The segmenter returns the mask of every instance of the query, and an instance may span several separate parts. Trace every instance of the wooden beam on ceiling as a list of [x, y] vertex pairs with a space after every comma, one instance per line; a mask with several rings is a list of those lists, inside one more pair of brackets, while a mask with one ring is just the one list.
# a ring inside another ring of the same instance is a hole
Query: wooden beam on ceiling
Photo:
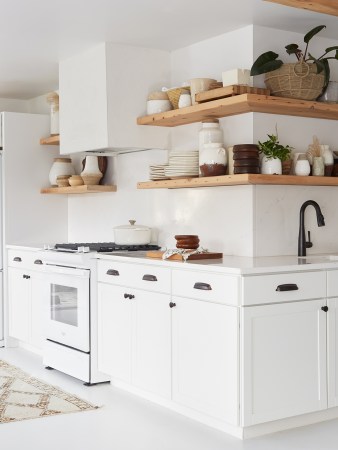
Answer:
[[313, 1], [305, 0], [264, 0], [270, 2], [292, 7], [298, 8], [325, 14], [336, 16], [338, 16], [338, 0], [311, 0]]

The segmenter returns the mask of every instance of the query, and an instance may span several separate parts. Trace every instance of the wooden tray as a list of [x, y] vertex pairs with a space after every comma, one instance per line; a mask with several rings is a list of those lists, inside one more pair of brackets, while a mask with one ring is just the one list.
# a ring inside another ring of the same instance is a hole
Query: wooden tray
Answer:
[[[193, 254], [188, 257], [189, 260], [194, 260], [213, 259], [220, 259], [223, 257], [223, 253], [209, 252], [205, 252], [207, 253]], [[161, 259], [163, 255], [166, 252], [162, 251], [149, 251], [146, 253], [146, 257], [155, 258]], [[166, 259], [170, 260], [174, 260], [183, 261], [183, 256], [179, 254], [175, 254]]]
[[223, 98], [237, 95], [246, 94], [254, 94], [265, 95], [269, 96], [271, 92], [267, 89], [261, 88], [257, 88], [244, 85], [232, 85], [230, 86], [222, 87], [211, 90], [201, 92], [196, 94], [195, 98], [197, 103], [201, 103]]

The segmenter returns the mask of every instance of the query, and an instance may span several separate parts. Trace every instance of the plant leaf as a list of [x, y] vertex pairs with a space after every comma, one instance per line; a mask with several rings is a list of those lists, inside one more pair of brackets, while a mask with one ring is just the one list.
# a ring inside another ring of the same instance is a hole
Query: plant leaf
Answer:
[[324, 25], [320, 25], [322, 26], [318, 26], [309, 31], [304, 37], [304, 42], [308, 44], [311, 39], [323, 29], [327, 27]]
[[270, 51], [268, 51], [259, 56], [254, 63], [251, 69], [250, 74], [252, 76], [253, 76], [265, 73], [271, 71], [275, 70], [282, 66], [283, 62], [281, 60], [277, 60], [277, 59], [279, 55], [274, 52]]
[[296, 44], [290, 44], [286, 46], [285, 47], [286, 50], [289, 55], [294, 54], [295, 54], [300, 51], [299, 46]]
[[338, 46], [331, 46], [333, 47], [329, 47], [324, 51], [327, 53], [328, 53], [334, 50], [338, 50]]
[[323, 91], [322, 91], [323, 93], [325, 89], [326, 90], [327, 87], [330, 79], [330, 68], [329, 63], [327, 59], [324, 59], [322, 62], [324, 66], [324, 73], [325, 77]]
[[324, 61], [326, 60], [316, 60], [315, 59], [314, 64], [316, 64], [317, 68], [317, 73], [320, 73], [325, 70], [325, 66]]

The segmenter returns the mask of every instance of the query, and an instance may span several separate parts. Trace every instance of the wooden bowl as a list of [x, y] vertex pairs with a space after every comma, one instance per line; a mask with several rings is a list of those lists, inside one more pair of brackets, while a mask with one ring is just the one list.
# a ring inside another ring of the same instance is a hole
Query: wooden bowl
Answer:
[[56, 181], [58, 187], [65, 187], [69, 186], [69, 181], [70, 175], [60, 175], [62, 176], [57, 176]]
[[177, 235], [175, 236], [176, 242], [176, 246], [177, 248], [188, 249], [196, 249], [199, 247], [199, 243], [200, 241], [197, 235]]
[[81, 176], [79, 175], [74, 175], [70, 177], [68, 181], [70, 186], [79, 186], [84, 184], [84, 182]]

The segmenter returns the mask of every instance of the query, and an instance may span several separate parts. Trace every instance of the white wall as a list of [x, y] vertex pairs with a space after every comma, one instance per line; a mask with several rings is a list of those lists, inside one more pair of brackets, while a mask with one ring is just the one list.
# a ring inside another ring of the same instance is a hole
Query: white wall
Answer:
[[27, 100], [12, 99], [6, 98], [0, 98], [0, 112], [4, 111], [11, 112], [29, 112], [29, 106]]
[[[245, 186], [168, 190], [136, 190], [137, 181], [148, 180], [148, 164], [166, 161], [166, 152], [149, 151], [109, 158], [110, 169], [105, 181], [117, 183], [118, 189], [116, 193], [69, 197], [69, 240], [113, 240], [113, 226], [125, 223], [132, 218], [141, 223], [155, 228], [158, 233], [158, 240], [161, 245], [173, 247], [175, 242], [173, 236], [178, 233], [198, 234], [204, 247], [230, 254], [246, 256], [258, 256], [297, 253], [298, 222], [299, 208], [304, 201], [312, 198], [321, 205], [328, 226], [317, 230], [312, 211], [306, 212], [306, 224], [312, 232], [314, 247], [308, 253], [338, 250], [335, 237], [335, 226], [338, 222], [338, 209], [335, 204], [336, 188], [327, 188], [280, 186]], [[195, 77], [210, 77], [220, 80], [222, 71], [236, 67], [250, 68], [254, 59], [263, 52], [271, 49], [284, 54], [284, 46], [294, 41], [302, 43], [303, 35], [260, 27], [249, 26], [224, 35], [213, 38], [173, 52], [171, 56], [172, 87]], [[315, 133], [323, 143], [327, 143], [334, 149], [338, 148], [338, 130], [335, 121], [312, 119], [255, 113], [235, 116], [221, 119], [225, 144], [253, 143], [265, 139], [267, 134], [273, 133], [277, 122], [280, 141], [295, 147], [295, 151], [305, 151]], [[198, 149], [198, 133], [200, 123], [173, 128], [171, 133], [172, 147], [176, 149]], [[336, 43], [316, 36], [311, 47], [314, 53]], [[332, 64], [332, 73], [338, 73], [338, 64]]]

